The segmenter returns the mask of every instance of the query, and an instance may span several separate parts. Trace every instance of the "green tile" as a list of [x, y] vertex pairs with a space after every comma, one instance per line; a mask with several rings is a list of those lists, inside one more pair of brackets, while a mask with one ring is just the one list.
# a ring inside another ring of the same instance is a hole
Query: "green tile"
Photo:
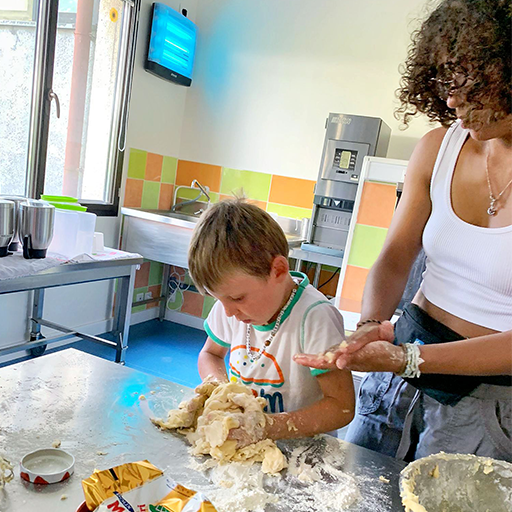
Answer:
[[146, 309], [146, 305], [142, 305], [138, 306], [132, 307], [132, 311], [131, 309], [132, 314], [135, 313], [142, 311], [144, 311]]
[[143, 187], [142, 202], [141, 207], [147, 209], [158, 209], [160, 186], [160, 182], [144, 181]]
[[149, 283], [148, 281], [149, 286], [158, 285], [162, 283], [163, 265], [162, 263], [152, 261], [150, 266], [149, 279]]
[[178, 290], [174, 295], [170, 297], [167, 303], [167, 308], [171, 310], [179, 311], [181, 308], [183, 304], [184, 300], [183, 292]]
[[274, 213], [278, 215], [283, 217], [303, 219], [301, 218], [311, 218], [312, 210], [303, 208], [272, 203], [267, 203], [267, 211], [270, 213]]
[[206, 318], [207, 317], [216, 301], [216, 299], [210, 296], [204, 296], [203, 309], [202, 314], [202, 318]]
[[145, 170], [147, 158], [147, 151], [140, 150], [132, 148], [130, 150], [128, 169], [128, 177], [133, 178], [144, 179], [145, 175]]
[[162, 171], [161, 180], [162, 183], [169, 183], [174, 184], [176, 175], [178, 159], [173, 157], [164, 156], [163, 159]]
[[222, 171], [221, 188], [220, 193], [228, 195], [237, 194], [241, 192], [248, 198], [255, 200], [267, 202], [269, 196], [271, 180], [271, 175], [264, 173], [240, 170], [223, 167]]
[[369, 269], [376, 260], [383, 246], [388, 229], [356, 224], [349, 256], [348, 264]]

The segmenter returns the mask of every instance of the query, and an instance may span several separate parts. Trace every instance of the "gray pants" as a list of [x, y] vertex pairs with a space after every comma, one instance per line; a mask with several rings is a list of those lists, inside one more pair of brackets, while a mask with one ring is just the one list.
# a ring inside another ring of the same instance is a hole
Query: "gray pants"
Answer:
[[350, 425], [345, 439], [350, 442], [408, 461], [443, 451], [449, 453], [467, 453], [495, 458], [512, 462], [512, 387], [482, 384], [455, 405], [444, 405], [390, 373], [370, 373], [364, 379], [360, 386], [356, 416]]

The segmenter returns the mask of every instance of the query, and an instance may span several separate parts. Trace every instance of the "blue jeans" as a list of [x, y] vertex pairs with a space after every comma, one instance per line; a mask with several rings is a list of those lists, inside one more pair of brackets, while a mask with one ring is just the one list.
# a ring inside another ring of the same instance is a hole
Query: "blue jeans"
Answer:
[[[456, 376], [442, 376], [441, 385], [437, 389], [436, 375], [429, 375], [421, 382], [415, 382], [415, 386], [401, 378], [391, 373], [368, 373], [360, 385], [355, 419], [350, 424], [345, 440], [387, 455], [408, 461], [442, 451], [449, 453], [470, 453], [487, 456], [512, 462], [512, 388], [506, 384], [511, 380], [507, 377], [483, 378], [479, 380]], [[395, 326], [395, 343], [413, 342], [417, 338], [425, 341], [425, 324], [437, 323], [432, 330], [439, 331], [439, 324], [413, 305], [412, 313], [408, 307]], [[442, 332], [429, 333], [427, 343], [436, 343], [436, 335], [440, 338], [438, 342], [447, 341]]]

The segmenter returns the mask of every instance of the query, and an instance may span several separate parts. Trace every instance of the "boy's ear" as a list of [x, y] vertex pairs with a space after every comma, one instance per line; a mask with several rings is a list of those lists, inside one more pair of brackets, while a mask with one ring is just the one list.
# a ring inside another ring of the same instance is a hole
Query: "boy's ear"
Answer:
[[279, 281], [286, 278], [289, 274], [289, 266], [287, 258], [281, 255], [277, 255], [274, 259], [272, 263], [271, 274], [273, 274], [275, 278]]

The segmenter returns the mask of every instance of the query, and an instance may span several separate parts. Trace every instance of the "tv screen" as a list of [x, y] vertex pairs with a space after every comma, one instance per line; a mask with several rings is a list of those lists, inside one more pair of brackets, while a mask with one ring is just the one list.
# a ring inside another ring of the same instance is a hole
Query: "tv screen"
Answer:
[[145, 63], [145, 69], [149, 72], [164, 79], [186, 86], [190, 86], [191, 82], [196, 40], [196, 26], [189, 19], [163, 3], [154, 3], [152, 7], [151, 23], [147, 56]]

